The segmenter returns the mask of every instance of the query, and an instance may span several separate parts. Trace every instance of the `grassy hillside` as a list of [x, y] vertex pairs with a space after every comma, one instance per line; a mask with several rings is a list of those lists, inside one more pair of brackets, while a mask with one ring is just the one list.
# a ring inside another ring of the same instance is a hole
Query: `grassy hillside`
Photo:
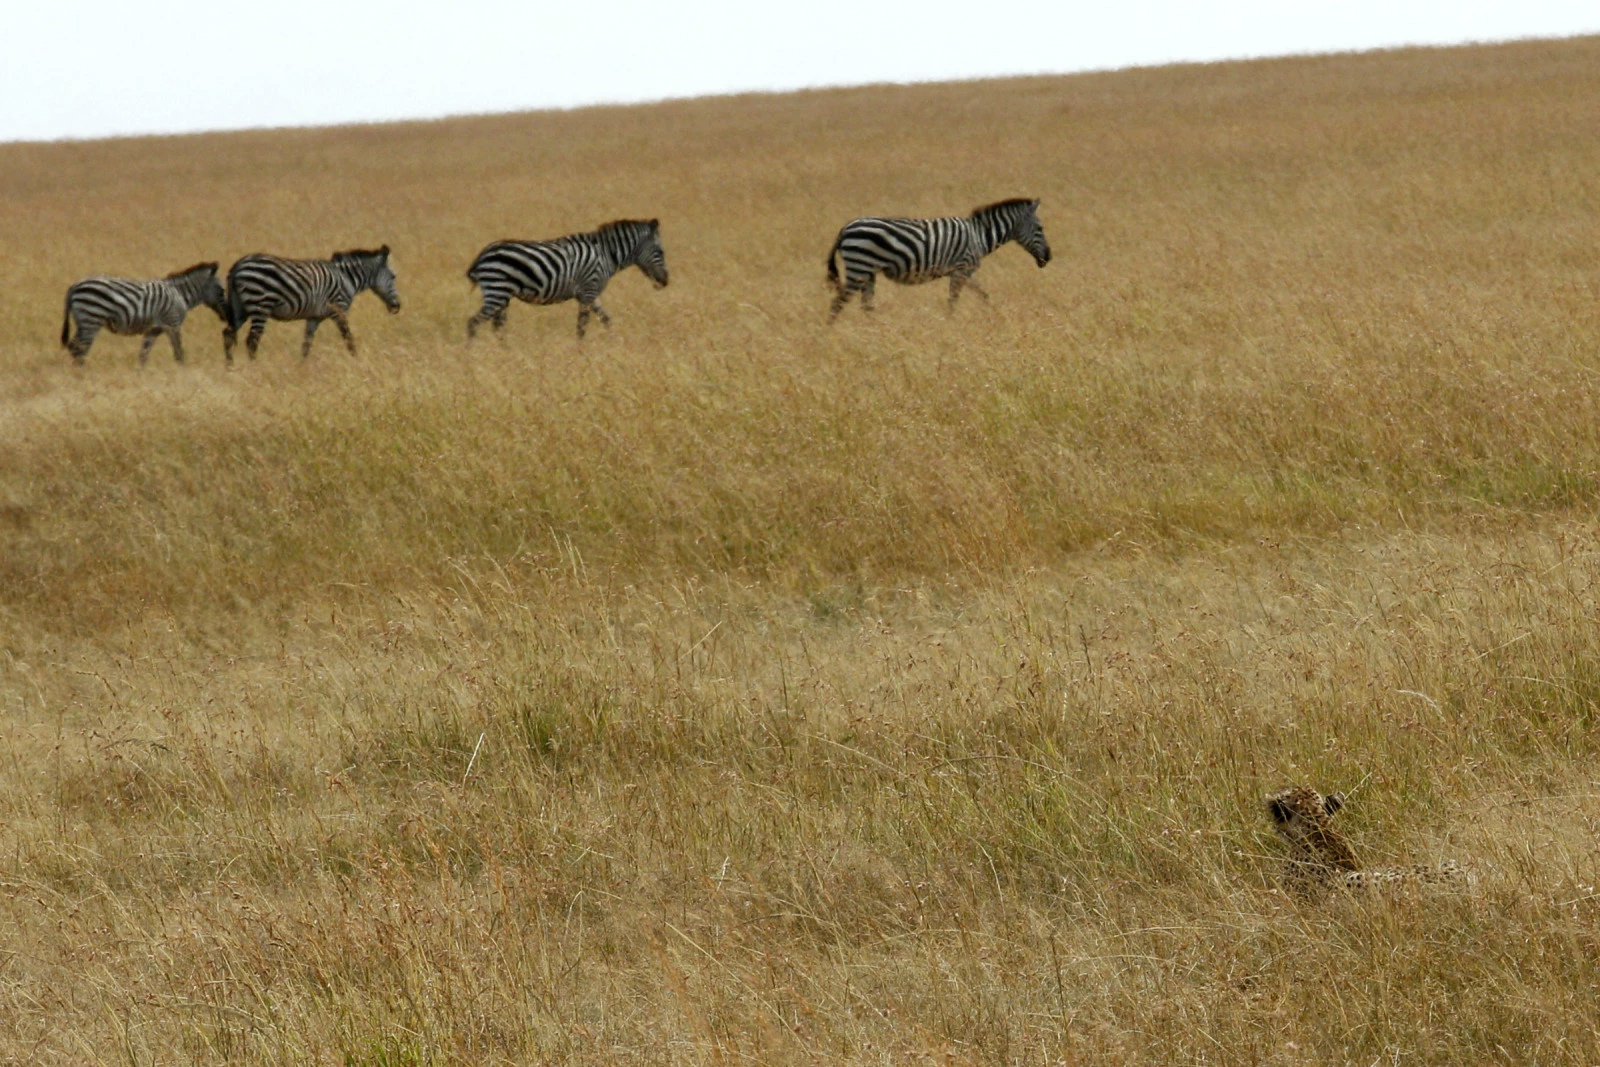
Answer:
[[[747, 98], [413, 124], [0, 148], [0, 1062], [468, 1064], [553, 1062], [1590, 1063], [1600, 1060], [1600, 722], [1600, 376], [1600, 39]], [[357, 301], [353, 361], [329, 328], [302, 364], [297, 325], [270, 325], [259, 361], [223, 365], [219, 323], [203, 308], [188, 321], [188, 365], [104, 334], [80, 370], [56, 344], [65, 286], [90, 272], [145, 276], [259, 250], [307, 256], [391, 243], [405, 311]], [[862, 213], [944, 214], [1009, 196], [1037, 196], [1056, 259], [1042, 272], [1016, 247], [993, 255], [953, 316], [939, 287], [879, 287], [879, 312], [826, 324], [825, 254], [840, 224]], [[659, 293], [632, 271], [607, 290], [614, 326], [574, 340], [575, 307], [513, 307], [506, 339], [464, 344], [470, 258], [491, 238], [556, 236], [619, 216], [660, 217], [673, 284]], [[1458, 858], [1480, 874], [1472, 893], [1305, 902], [1283, 890], [1261, 796], [1298, 781], [1351, 795], [1341, 820], [1372, 864]]]

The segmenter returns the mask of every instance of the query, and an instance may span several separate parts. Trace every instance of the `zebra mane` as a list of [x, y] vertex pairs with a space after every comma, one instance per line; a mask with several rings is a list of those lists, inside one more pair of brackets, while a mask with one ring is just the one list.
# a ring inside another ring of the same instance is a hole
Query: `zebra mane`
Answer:
[[207, 270], [213, 274], [217, 273], [220, 265], [216, 262], [201, 262], [184, 269], [173, 272], [166, 276], [166, 280], [176, 280], [202, 270]]
[[1029, 198], [1012, 198], [981, 206], [973, 210], [970, 217], [975, 218], [999, 214], [1016, 207], [1025, 206], [1031, 208], [1037, 205], [1037, 200]]
[[647, 228], [653, 230], [659, 228], [659, 221], [655, 219], [644, 220], [636, 219], [618, 219], [603, 224], [597, 228], [597, 234], [613, 233], [621, 231], [634, 232]]
[[595, 232], [593, 237], [614, 261], [620, 263], [632, 262], [646, 248], [651, 237], [659, 228], [659, 220], [619, 219], [601, 225]]
[[334, 252], [331, 258], [334, 261], [362, 258], [368, 259], [386, 257], [390, 252], [389, 246], [385, 245], [379, 249], [373, 250], [363, 250], [359, 249]]

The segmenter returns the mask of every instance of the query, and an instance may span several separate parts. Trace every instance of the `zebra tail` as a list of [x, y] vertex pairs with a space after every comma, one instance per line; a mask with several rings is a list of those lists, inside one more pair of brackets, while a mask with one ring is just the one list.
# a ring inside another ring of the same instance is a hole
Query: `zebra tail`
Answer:
[[840, 240], [836, 239], [835, 245], [830, 250], [827, 260], [828, 282], [836, 291], [839, 287], [839, 275], [836, 260], [837, 253], [840, 246]]
[[65, 303], [64, 314], [60, 342], [63, 347], [69, 347], [70, 341], [72, 320], [71, 313], [71, 294], [69, 290]]

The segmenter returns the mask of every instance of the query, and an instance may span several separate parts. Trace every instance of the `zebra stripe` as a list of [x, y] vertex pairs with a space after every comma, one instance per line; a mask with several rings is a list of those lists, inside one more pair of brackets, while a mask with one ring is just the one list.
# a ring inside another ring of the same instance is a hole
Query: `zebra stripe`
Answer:
[[544, 306], [572, 299], [578, 300], [577, 336], [583, 338], [591, 311], [608, 327], [611, 319], [597, 301], [614, 273], [635, 265], [660, 288], [668, 285], [668, 272], [659, 233], [659, 220], [612, 220], [594, 231], [546, 241], [498, 241], [481, 250], [466, 275], [482, 292], [482, 308], [466, 323], [469, 341], [482, 322], [491, 322], [497, 334], [504, 327], [507, 307], [512, 298]]
[[308, 356], [315, 332], [323, 319], [334, 319], [352, 357], [356, 352], [347, 317], [351, 303], [360, 292], [369, 288], [382, 299], [390, 313], [398, 313], [401, 305], [396, 289], [396, 277], [388, 262], [389, 246], [378, 249], [337, 252], [328, 260], [293, 260], [260, 253], [247, 255], [233, 264], [228, 275], [228, 325], [224, 332], [224, 349], [230, 363], [238, 329], [247, 319], [252, 324], [246, 341], [248, 355], [253, 359], [268, 319], [306, 321], [301, 358]]
[[[178, 363], [184, 360], [180, 329], [190, 309], [203, 303], [213, 309], [220, 318], [227, 319], [223, 288], [217, 277], [218, 263], [201, 263], [158, 280], [136, 280], [99, 276], [83, 279], [69, 287], [65, 300], [61, 342], [80, 365], [101, 328], [116, 334], [144, 334], [138, 360], [143, 365], [156, 339], [166, 333]], [[76, 338], [71, 337], [74, 323], [77, 330]]]
[[[829, 320], [835, 319], [853, 294], [861, 292], [863, 311], [872, 311], [877, 273], [900, 284], [918, 284], [947, 276], [950, 280], [949, 308], [953, 309], [961, 290], [969, 285], [987, 300], [988, 294], [971, 279], [984, 257], [1007, 241], [1015, 241], [1032, 254], [1041, 269], [1051, 258], [1050, 248], [1036, 214], [1038, 199], [1012, 199], [980, 207], [969, 216], [922, 219], [868, 217], [854, 220], [841, 229], [827, 260], [829, 282], [835, 291]], [[842, 280], [838, 264], [843, 262]]]

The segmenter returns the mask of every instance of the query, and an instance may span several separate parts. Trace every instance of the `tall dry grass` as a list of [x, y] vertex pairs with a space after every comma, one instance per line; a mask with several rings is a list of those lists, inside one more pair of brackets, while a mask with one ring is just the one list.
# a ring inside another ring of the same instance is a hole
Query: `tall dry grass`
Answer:
[[[1600, 657], [1594, 175], [1600, 172], [1600, 41], [1584, 40], [953, 85], [856, 90], [365, 128], [0, 148], [0, 921], [0, 1058], [26, 1063], [1037, 1062], [1593, 1062], [1600, 1057], [1600, 805], [1593, 766]], [[54, 346], [65, 285], [93, 271], [146, 275], [257, 250], [307, 256], [387, 241], [394, 246], [405, 313], [356, 305], [357, 360], [326, 336], [302, 365], [294, 326], [270, 326], [261, 359], [226, 371], [208, 311], [189, 320], [190, 365], [134, 367], [132, 342], [102, 336], [81, 372]], [[992, 302], [969, 298], [948, 318], [937, 288], [884, 290], [878, 315], [824, 326], [823, 256], [838, 225], [863, 212], [944, 213], [1010, 195], [1038, 196], [1057, 259], [1042, 273], [1013, 248], [983, 267]], [[607, 294], [615, 326], [576, 344], [572, 309], [514, 308], [506, 343], [462, 344], [474, 297], [461, 271], [488, 239], [584, 229], [613, 216], [660, 216], [674, 283], [661, 294], [627, 274]], [[1472, 894], [1303, 902], [1281, 892], [1260, 796], [1299, 781], [1351, 792], [1347, 827], [1372, 862], [1459, 857], [1481, 875]]]

